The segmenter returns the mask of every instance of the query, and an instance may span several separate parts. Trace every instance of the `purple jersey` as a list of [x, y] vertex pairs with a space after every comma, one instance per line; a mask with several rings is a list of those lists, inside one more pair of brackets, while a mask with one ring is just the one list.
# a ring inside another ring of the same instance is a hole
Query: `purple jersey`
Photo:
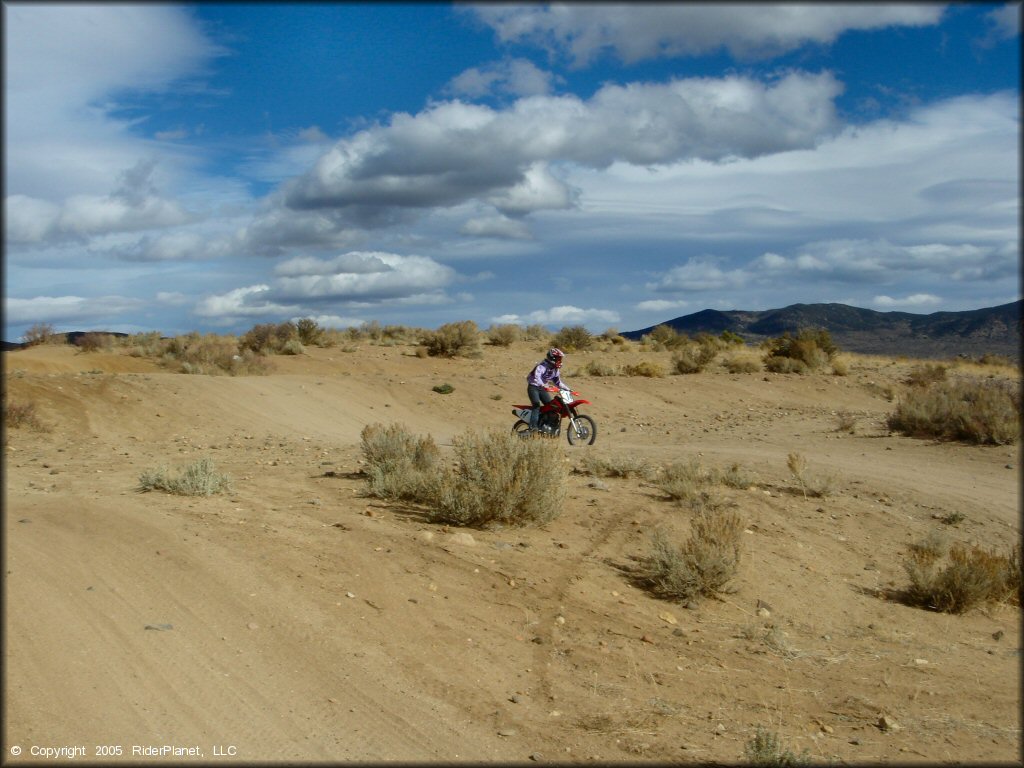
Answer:
[[536, 365], [535, 367], [527, 377], [527, 384], [543, 388], [552, 384], [560, 388], [565, 388], [560, 378], [559, 369], [554, 365], [549, 363], [545, 360]]

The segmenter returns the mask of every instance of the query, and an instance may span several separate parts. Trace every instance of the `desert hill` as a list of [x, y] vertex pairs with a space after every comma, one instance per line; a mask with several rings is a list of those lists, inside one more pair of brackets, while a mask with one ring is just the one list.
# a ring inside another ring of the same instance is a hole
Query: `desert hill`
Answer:
[[[939, 312], [923, 315], [904, 312], [881, 312], [837, 303], [795, 304], [784, 308], [759, 311], [721, 311], [708, 309], [662, 322], [681, 333], [692, 335], [703, 333], [718, 335], [725, 331], [736, 333], [752, 343], [798, 331], [802, 328], [825, 328], [842, 349], [860, 353], [921, 358], [941, 358], [962, 355], [973, 357], [986, 353], [1019, 359], [1021, 346], [1021, 309], [1024, 300], [995, 307], [961, 312]], [[628, 338], [637, 339], [652, 331], [652, 327], [622, 333]]]
[[[1020, 610], [1000, 603], [955, 616], [912, 607], [899, 600], [906, 546], [934, 533], [1001, 551], [1019, 540], [1019, 447], [942, 443], [890, 434], [884, 423], [915, 362], [848, 354], [849, 375], [732, 374], [715, 365], [700, 374], [648, 378], [583, 375], [590, 360], [668, 362], [671, 354], [627, 346], [568, 355], [565, 378], [588, 399], [599, 430], [594, 446], [572, 448], [561, 438], [568, 495], [559, 517], [543, 527], [476, 530], [430, 524], [419, 508], [367, 497], [359, 439], [365, 424], [397, 422], [434, 438], [444, 452], [467, 429], [510, 429], [528, 368], [542, 356], [541, 344], [518, 342], [508, 349], [484, 346], [478, 359], [417, 358], [413, 346], [365, 344], [273, 357], [268, 376], [182, 375], [117, 350], [88, 353], [58, 344], [4, 352], [5, 399], [33, 405], [46, 431], [9, 427], [5, 434], [5, 717], [8, 742], [22, 746], [85, 745], [125, 745], [197, 745], [208, 760], [218, 745], [229, 762], [740, 762], [759, 727], [815, 762], [1008, 762], [1020, 760]], [[727, 593], [686, 606], [650, 596], [627, 577], [656, 528], [685, 533], [691, 513], [640, 478], [588, 474], [597, 459], [736, 466], [750, 477], [750, 487], [715, 489], [746, 523], [739, 572]], [[233, 478], [230, 493], [200, 498], [138, 491], [140, 474], [163, 465], [178, 470], [203, 457]], [[787, 466], [789, 455], [798, 454], [828, 495], [808, 495]], [[949, 375], [1017, 377], [1016, 370], [963, 364]], [[431, 389], [445, 382], [455, 389], [445, 396]]]

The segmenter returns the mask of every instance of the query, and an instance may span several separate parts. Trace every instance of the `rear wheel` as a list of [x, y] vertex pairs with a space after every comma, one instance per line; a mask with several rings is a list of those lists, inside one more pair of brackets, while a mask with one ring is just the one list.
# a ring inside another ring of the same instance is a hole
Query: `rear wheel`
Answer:
[[529, 434], [529, 425], [526, 421], [519, 420], [513, 425], [512, 429], [512, 433], [525, 437]]
[[584, 415], [578, 415], [574, 419], [570, 419], [566, 431], [568, 440], [571, 445], [589, 445], [593, 444], [596, 438], [596, 424], [591, 417]]

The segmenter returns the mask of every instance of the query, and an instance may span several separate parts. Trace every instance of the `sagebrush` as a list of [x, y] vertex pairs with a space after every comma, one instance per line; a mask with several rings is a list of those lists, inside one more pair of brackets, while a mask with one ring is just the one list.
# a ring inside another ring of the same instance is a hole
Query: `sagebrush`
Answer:
[[181, 473], [172, 476], [165, 466], [145, 471], [140, 475], [138, 489], [141, 493], [155, 490], [161, 490], [171, 494], [189, 496], [207, 496], [231, 490], [231, 477], [217, 471], [213, 460], [209, 458], [202, 458], [185, 467]]
[[662, 529], [652, 533], [650, 553], [639, 561], [635, 574], [639, 584], [659, 597], [685, 603], [689, 601], [718, 594], [737, 574], [740, 560], [743, 523], [734, 510], [703, 509], [696, 512], [691, 522], [691, 535], [680, 544], [676, 544]]
[[403, 426], [399, 424], [384, 425], [376, 423], [365, 426], [361, 432], [361, 445], [371, 494], [380, 498], [394, 499], [424, 503], [430, 502], [436, 475], [440, 467], [440, 452], [431, 436], [418, 437], [412, 434]]
[[528, 439], [502, 431], [492, 431], [482, 434], [471, 432], [454, 439], [455, 466], [436, 476], [429, 516], [433, 521], [474, 527], [509, 525], [545, 524], [558, 516], [566, 493], [566, 473], [563, 455], [556, 441], [542, 438]]
[[941, 380], [922, 386], [912, 386], [899, 400], [895, 410], [887, 419], [888, 429], [914, 437], [945, 439], [980, 444], [1014, 444], [1020, 440], [1020, 426], [1021, 395], [1019, 382], [989, 379], [966, 378], [951, 381]]

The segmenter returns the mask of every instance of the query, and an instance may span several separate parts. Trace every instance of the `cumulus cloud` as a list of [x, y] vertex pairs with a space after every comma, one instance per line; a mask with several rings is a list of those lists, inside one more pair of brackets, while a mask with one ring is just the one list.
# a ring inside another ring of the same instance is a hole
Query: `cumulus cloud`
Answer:
[[375, 126], [341, 141], [319, 158], [312, 168], [285, 188], [287, 206], [301, 210], [340, 209], [368, 224], [367, 211], [455, 206], [473, 199], [488, 200], [504, 213], [521, 215], [541, 209], [563, 209], [573, 204], [574, 192], [550, 170], [553, 163], [566, 163], [602, 169], [617, 161], [644, 167], [696, 159], [718, 161], [812, 147], [837, 128], [833, 101], [842, 88], [830, 73], [791, 72], [766, 82], [744, 77], [676, 79], [669, 82], [604, 86], [586, 101], [570, 95], [525, 97], [504, 110], [454, 101], [435, 104], [417, 115], [395, 114], [388, 124]]
[[216, 321], [229, 322], [244, 318], [279, 317], [301, 312], [301, 308], [295, 305], [289, 306], [269, 300], [270, 285], [261, 284], [234, 289], [222, 294], [204, 297], [196, 305], [193, 311], [198, 316]]
[[384, 252], [350, 252], [330, 258], [297, 257], [284, 261], [276, 267], [274, 279], [270, 282], [238, 288], [219, 294], [206, 296], [196, 304], [195, 313], [201, 317], [218, 319], [224, 322], [260, 316], [305, 316], [342, 317], [323, 309], [335, 305], [353, 309], [389, 306], [442, 304], [452, 301], [443, 290], [457, 279], [456, 271], [427, 257], [413, 255], [405, 256]]
[[507, 314], [492, 318], [490, 322], [500, 324], [516, 324], [523, 325], [532, 324], [559, 325], [570, 324], [617, 323], [620, 319], [620, 315], [615, 311], [590, 308], [581, 308], [570, 305], [563, 305], [544, 310], [537, 310], [524, 315], [514, 314]]
[[7, 239], [13, 243], [37, 243], [47, 240], [176, 226], [187, 222], [194, 218], [177, 203], [161, 196], [152, 179], [156, 163], [152, 160], [140, 160], [136, 165], [122, 173], [119, 186], [109, 195], [73, 195], [60, 205], [18, 194], [8, 196], [4, 201], [8, 223]]
[[503, 43], [531, 43], [565, 55], [578, 66], [585, 66], [605, 51], [610, 51], [627, 63], [658, 57], [698, 56], [725, 49], [739, 59], [763, 58], [782, 54], [809, 43], [830, 44], [845, 31], [876, 29], [893, 26], [924, 26], [938, 24], [943, 14], [943, 6], [918, 4], [889, 5], [825, 4], [702, 4], [680, 3], [652, 4], [569, 4], [526, 5], [480, 4], [468, 9], [493, 29]]
[[321, 259], [302, 257], [288, 260], [276, 268], [275, 294], [293, 300], [339, 301], [399, 299], [410, 296], [428, 294], [442, 289], [455, 279], [456, 271], [424, 256], [403, 256], [382, 252], [350, 252], [332, 259]]
[[468, 69], [461, 73], [450, 81], [446, 90], [453, 95], [475, 99], [496, 94], [509, 94], [515, 96], [526, 96], [543, 95], [552, 93], [554, 82], [562, 80], [551, 73], [541, 70], [528, 59], [516, 59], [506, 60]]

